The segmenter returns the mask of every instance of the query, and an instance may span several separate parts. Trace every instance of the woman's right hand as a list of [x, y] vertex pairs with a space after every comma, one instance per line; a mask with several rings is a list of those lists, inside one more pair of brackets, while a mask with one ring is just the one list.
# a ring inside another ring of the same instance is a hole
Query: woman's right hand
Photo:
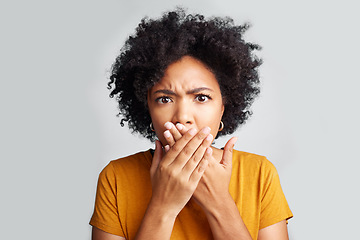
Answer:
[[150, 170], [152, 186], [152, 197], [149, 206], [156, 209], [160, 214], [164, 214], [175, 219], [176, 217], [190, 199], [194, 192], [207, 166], [208, 162], [203, 157], [207, 148], [210, 147], [213, 137], [210, 133], [210, 128], [206, 127], [197, 133], [195, 129], [191, 129], [178, 139], [166, 153], [162, 150], [162, 146], [160, 142], [156, 140], [156, 146], [152, 164]]

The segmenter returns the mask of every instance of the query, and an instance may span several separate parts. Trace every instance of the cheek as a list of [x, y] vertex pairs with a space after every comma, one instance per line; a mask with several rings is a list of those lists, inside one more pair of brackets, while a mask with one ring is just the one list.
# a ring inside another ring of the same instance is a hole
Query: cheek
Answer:
[[158, 139], [161, 143], [163, 146], [167, 145], [167, 141], [165, 139], [163, 135], [163, 132], [159, 133], [156, 133], [156, 135]]
[[220, 124], [220, 123], [222, 116], [222, 108], [221, 108], [218, 106], [212, 106], [206, 109], [202, 109], [202, 111], [198, 111], [197, 117], [197, 121], [196, 121], [199, 128], [206, 127], [204, 126], [209, 126], [212, 130], [212, 132], [213, 136], [215, 132], [216, 135]]
[[167, 118], [166, 113], [164, 113], [158, 109], [156, 108], [151, 108], [151, 110], [149, 109], [150, 116], [155, 130], [155, 132], [158, 138], [162, 143], [163, 144], [165, 144], [165, 139], [163, 136], [164, 131], [166, 130], [164, 126], [164, 124], [168, 121]]
[[217, 106], [217, 111], [214, 111], [213, 116], [212, 129], [213, 129], [215, 134], [214, 137], [217, 135], [220, 124], [220, 122], [222, 119], [223, 111], [223, 107], [221, 106]]

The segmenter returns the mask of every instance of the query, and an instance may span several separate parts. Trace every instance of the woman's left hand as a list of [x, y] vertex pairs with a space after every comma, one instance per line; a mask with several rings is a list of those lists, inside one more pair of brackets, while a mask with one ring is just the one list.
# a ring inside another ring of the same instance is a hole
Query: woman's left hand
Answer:
[[193, 195], [194, 198], [205, 211], [215, 210], [213, 208], [218, 206], [221, 209], [221, 205], [229, 199], [233, 200], [229, 192], [229, 185], [231, 176], [232, 168], [232, 151], [235, 143], [237, 139], [233, 136], [226, 144], [223, 151], [222, 157], [220, 162], [216, 159], [214, 157], [212, 153], [212, 149], [209, 147], [204, 157], [208, 160], [208, 166], [201, 179]]
[[[231, 198], [229, 191], [229, 185], [231, 176], [232, 168], [232, 154], [233, 148], [237, 139], [236, 137], [232, 137], [226, 144], [222, 153], [220, 161], [214, 157], [213, 150], [209, 147], [206, 152], [204, 156], [205, 159], [208, 160], [208, 166], [199, 183], [193, 195], [194, 198], [203, 209], [206, 212], [212, 210], [218, 206], [221, 208], [221, 204], [225, 202]], [[186, 127], [178, 124], [175, 128], [174, 124], [168, 123], [167, 128], [171, 134], [171, 136], [167, 135], [166, 139], [170, 147], [187, 131]]]

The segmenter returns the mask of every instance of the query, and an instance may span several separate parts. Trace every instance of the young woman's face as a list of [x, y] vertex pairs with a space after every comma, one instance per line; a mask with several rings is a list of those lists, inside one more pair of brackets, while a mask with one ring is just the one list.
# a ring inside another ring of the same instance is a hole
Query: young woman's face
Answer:
[[224, 109], [223, 99], [220, 90], [219, 85], [213, 73], [207, 69], [205, 65], [200, 61], [189, 56], [185, 56], [179, 60], [169, 65], [165, 72], [164, 77], [149, 90], [147, 101], [152, 121], [156, 134], [163, 145], [167, 144], [163, 135], [166, 129], [163, 125], [167, 122], [178, 123], [184, 124], [188, 129], [194, 128], [198, 131], [206, 126], [211, 128], [211, 134], [215, 137], [217, 134]]

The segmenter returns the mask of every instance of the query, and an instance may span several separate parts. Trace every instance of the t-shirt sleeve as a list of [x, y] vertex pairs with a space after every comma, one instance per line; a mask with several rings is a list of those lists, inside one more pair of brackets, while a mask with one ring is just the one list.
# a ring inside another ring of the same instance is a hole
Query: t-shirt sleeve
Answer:
[[293, 216], [281, 187], [280, 182], [279, 176], [276, 169], [272, 163], [267, 160], [265, 160], [262, 165], [261, 170], [262, 180], [261, 203], [261, 212], [260, 229], [261, 229], [279, 222], [283, 220], [287, 220]]
[[111, 161], [102, 171], [99, 176], [96, 195], [95, 203], [94, 212], [90, 221], [90, 225], [98, 228], [106, 232], [124, 237], [124, 234], [122, 230], [118, 214], [117, 199], [117, 195], [116, 180], [114, 168]]

